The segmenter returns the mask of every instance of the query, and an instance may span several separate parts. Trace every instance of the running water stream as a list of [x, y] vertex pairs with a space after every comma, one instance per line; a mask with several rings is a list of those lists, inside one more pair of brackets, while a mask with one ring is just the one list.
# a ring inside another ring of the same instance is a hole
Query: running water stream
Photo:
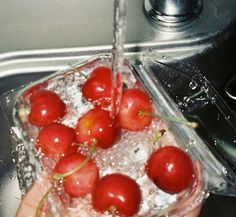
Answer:
[[113, 58], [112, 63], [112, 68], [113, 76], [116, 76], [117, 71], [118, 72], [122, 72], [123, 68], [124, 56], [124, 47], [126, 31], [126, 14], [127, 0], [114, 0], [114, 11], [113, 30], [113, 39], [112, 58]]
[[120, 102], [122, 89], [121, 74], [123, 70], [124, 60], [124, 47], [126, 31], [126, 14], [127, 0], [114, 0], [114, 9], [113, 30], [113, 37], [112, 58], [112, 73], [113, 85], [112, 102], [111, 115], [114, 116], [118, 111], [119, 106]]

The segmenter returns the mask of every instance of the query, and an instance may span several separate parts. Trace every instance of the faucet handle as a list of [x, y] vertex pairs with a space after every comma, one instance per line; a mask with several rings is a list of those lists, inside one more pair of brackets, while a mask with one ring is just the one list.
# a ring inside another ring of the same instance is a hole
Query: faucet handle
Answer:
[[202, 6], [202, 0], [145, 0], [144, 3], [144, 9], [146, 14], [148, 18], [163, 25], [168, 26], [177, 26], [182, 25], [189, 21], [200, 13]]

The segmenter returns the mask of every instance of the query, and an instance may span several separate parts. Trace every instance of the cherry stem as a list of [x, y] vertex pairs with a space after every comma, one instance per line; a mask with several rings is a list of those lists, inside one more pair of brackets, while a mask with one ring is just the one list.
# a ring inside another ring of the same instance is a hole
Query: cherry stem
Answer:
[[141, 110], [141, 111], [138, 112], [138, 115], [141, 116], [147, 116], [158, 117], [158, 118], [174, 122], [186, 125], [187, 126], [192, 128], [196, 128], [198, 125], [198, 123], [197, 122], [193, 122], [187, 121], [174, 117], [161, 115], [159, 114], [154, 114], [146, 112], [145, 112]]
[[109, 209], [110, 213], [111, 213], [112, 217], [116, 217], [116, 213], [117, 209], [116, 207], [112, 205]]
[[74, 66], [70, 64], [69, 64], [72, 69], [71, 70], [75, 72], [79, 72], [83, 77], [87, 78], [89, 76], [86, 75], [80, 70]]
[[89, 146], [87, 144], [83, 143], [75, 143], [72, 145], [77, 146], [81, 148], [87, 148]]
[[85, 166], [89, 161], [92, 157], [93, 153], [96, 151], [96, 147], [97, 141], [96, 139], [93, 139], [92, 147], [91, 148], [89, 152], [89, 153], [86, 158], [83, 162], [73, 169], [65, 173], [55, 173], [52, 178], [56, 180], [59, 180], [68, 176], [69, 176], [85, 167]]
[[158, 132], [155, 136], [153, 142], [154, 143], [158, 142], [164, 135], [166, 132], [166, 130], [164, 129], [159, 130]]
[[189, 100], [197, 96], [198, 96], [205, 91], [202, 87], [200, 90], [191, 96], [187, 98]]
[[54, 188], [54, 186], [51, 186], [46, 192], [40, 200], [36, 208], [35, 217], [39, 217], [40, 216], [40, 212], [43, 205], [44, 205], [45, 201], [50, 193]]

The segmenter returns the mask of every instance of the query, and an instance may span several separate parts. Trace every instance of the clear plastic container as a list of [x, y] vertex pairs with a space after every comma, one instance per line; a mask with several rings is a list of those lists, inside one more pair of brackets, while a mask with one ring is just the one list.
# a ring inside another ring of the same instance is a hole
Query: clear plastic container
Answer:
[[[23, 196], [28, 191], [43, 169], [42, 163], [34, 147], [35, 142], [39, 129], [28, 123], [27, 116], [27, 112], [29, 105], [24, 95], [29, 88], [39, 83], [45, 83], [45, 89], [52, 90], [59, 94], [61, 98], [66, 104], [68, 109], [68, 113], [62, 122], [69, 126], [74, 127], [78, 118], [93, 106], [84, 100], [81, 94], [81, 86], [93, 68], [100, 65], [110, 66], [111, 60], [110, 55], [99, 55], [72, 67], [67, 70], [55, 73], [36, 82], [30, 84], [17, 90], [12, 91], [2, 97], [2, 104], [12, 125], [12, 133], [16, 149], [16, 164], [20, 186]], [[169, 201], [161, 206], [162, 200], [159, 196], [161, 203], [157, 204], [145, 211], [146, 207], [142, 207], [138, 216], [184, 216], [200, 210], [197, 210], [208, 196], [208, 192], [221, 193], [228, 195], [235, 195], [235, 188], [233, 184], [235, 177], [233, 172], [229, 166], [221, 159], [220, 155], [215, 155], [198, 135], [196, 131], [190, 128], [185, 125], [173, 122], [162, 121], [162, 123], [170, 133], [170, 137], [174, 143], [189, 154], [194, 162], [200, 162], [201, 170], [197, 165], [196, 169], [199, 175], [199, 181], [193, 185], [191, 189], [174, 196], [167, 195], [157, 191], [157, 195], [163, 195], [164, 200]], [[138, 79], [152, 98], [155, 109], [162, 115], [174, 117], [185, 120], [185, 117], [166, 91], [158, 78], [158, 73], [164, 72], [170, 75], [174, 72], [166, 66], [155, 60], [155, 56], [146, 54], [139, 59], [134, 61], [127, 61], [125, 65], [125, 72], [121, 75], [126, 87], [132, 87]], [[148, 130], [131, 137], [130, 142], [135, 143], [137, 140], [145, 138], [144, 134], [154, 136], [151, 131], [155, 128], [157, 123], [153, 123], [152, 128]], [[189, 88], [188, 76], [176, 74], [176, 76], [182, 76], [180, 80], [185, 78]], [[198, 88], [191, 88], [190, 84], [191, 95], [195, 95], [195, 91], [199, 92]], [[149, 183], [142, 185], [143, 192], [149, 187]], [[129, 174], [129, 167], [120, 169], [125, 173]], [[135, 179], [142, 178], [134, 174], [130, 174]], [[117, 153], [116, 147], [108, 154]], [[135, 161], [128, 164], [143, 162], [130, 158]], [[203, 93], [206, 85], [207, 88], [209, 84], [204, 84]], [[106, 168], [104, 168], [102, 173], [106, 174]], [[93, 212], [93, 216], [100, 216]], [[174, 76], [172, 82], [177, 80]], [[146, 195], [142, 196], [146, 201]], [[156, 75], [155, 69], [159, 70]], [[201, 83], [197, 83], [200, 88]], [[164, 82], [171, 81], [167, 79]], [[73, 216], [80, 216], [76, 214]]]
[[[137, 70], [142, 71], [141, 75], [147, 73], [149, 74], [156, 86], [162, 86], [172, 102], [184, 116], [191, 120], [195, 120], [199, 123], [199, 127], [195, 130], [199, 136], [204, 142], [206, 146], [214, 156], [215, 159], [223, 165], [221, 172], [223, 172], [222, 175], [226, 181], [227, 186], [221, 189], [210, 188], [212, 193], [235, 196], [236, 194], [236, 177], [235, 173], [236, 151], [235, 135], [236, 131], [236, 117], [234, 113], [203, 74], [198, 69], [193, 66], [171, 58], [161, 54], [157, 51], [145, 51], [140, 56], [140, 58], [135, 60], [133, 64]], [[146, 79], [143, 75], [143, 81], [146, 85]], [[213, 162], [207, 158], [209, 164]], [[214, 177], [213, 173], [210, 177]]]

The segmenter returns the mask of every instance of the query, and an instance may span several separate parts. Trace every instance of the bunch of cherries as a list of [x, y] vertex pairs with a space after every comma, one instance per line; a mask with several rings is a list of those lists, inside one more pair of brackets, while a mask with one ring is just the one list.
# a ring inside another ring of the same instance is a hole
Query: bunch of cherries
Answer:
[[[47, 158], [52, 159], [60, 157], [53, 171], [53, 180], [62, 180], [64, 192], [71, 198], [80, 198], [90, 193], [92, 196], [92, 204], [95, 210], [99, 212], [108, 212], [113, 215], [132, 216], [138, 213], [142, 199], [140, 188], [136, 181], [125, 175], [119, 173], [111, 174], [99, 178], [99, 169], [93, 159], [93, 154], [96, 148], [107, 149], [114, 145], [121, 135], [121, 129], [132, 131], [141, 131], [151, 124], [153, 116], [143, 114], [153, 114], [153, 107], [152, 102], [148, 95], [140, 86], [123, 90], [117, 116], [112, 117], [109, 110], [112, 99], [112, 90], [113, 86], [111, 69], [107, 67], [99, 66], [92, 71], [90, 76], [84, 83], [81, 90], [83, 97], [94, 105], [92, 109], [83, 114], [78, 120], [75, 129], [62, 124], [61, 121], [67, 112], [66, 105], [57, 94], [45, 88], [43, 84], [36, 85], [28, 90], [25, 94], [26, 99], [29, 100], [30, 110], [28, 117], [28, 122], [40, 129], [35, 146], [37, 150], [44, 154]], [[146, 164], [146, 172], [148, 176], [159, 188], [168, 193], [173, 194], [179, 193], [192, 185], [195, 177], [194, 172], [194, 167], [191, 158], [183, 151], [177, 147], [171, 146], [165, 146], [154, 151], [149, 158]], [[87, 156], [79, 150], [86, 148], [89, 150]]]

